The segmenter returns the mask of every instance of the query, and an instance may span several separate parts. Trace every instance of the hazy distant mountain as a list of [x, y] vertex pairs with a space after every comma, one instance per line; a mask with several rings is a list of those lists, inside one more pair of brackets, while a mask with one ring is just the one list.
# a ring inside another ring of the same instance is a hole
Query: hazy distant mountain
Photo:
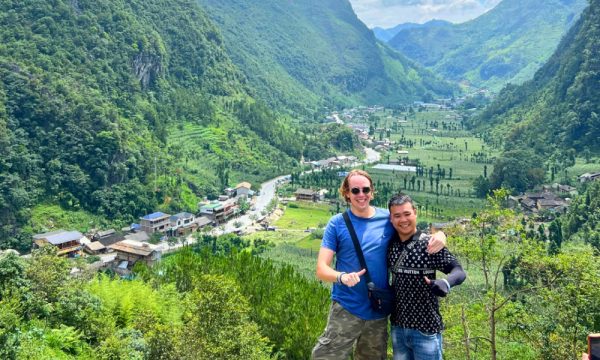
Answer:
[[450, 79], [457, 80], [466, 80], [476, 85], [500, 89], [505, 83], [520, 83], [532, 77], [534, 73], [550, 56], [563, 35], [570, 27], [587, 4], [586, 0], [504, 0], [490, 11], [475, 19], [465, 23], [453, 25], [449, 24], [433, 27], [421, 27], [401, 30], [387, 43], [408, 57]]
[[372, 29], [374, 34], [375, 34], [376, 38], [384, 42], [388, 42], [392, 38], [401, 31], [404, 30], [418, 28], [423, 28], [440, 26], [451, 25], [452, 23], [442, 20], [438, 20], [434, 19], [423, 24], [411, 23], [405, 23], [397, 25], [395, 27], [384, 29], [380, 27], [376, 27]]
[[600, 153], [600, 27], [600, 0], [590, 0], [590, 6], [583, 13], [580, 19], [567, 34], [549, 60], [535, 75], [533, 79], [520, 86], [509, 86], [500, 93], [497, 98], [477, 120], [476, 126], [485, 127], [493, 126], [497, 138], [506, 138], [506, 148], [530, 148], [539, 153], [549, 153], [554, 151], [561, 156], [566, 156], [570, 149], [585, 153]]
[[315, 1], [291, 1], [269, 0], [258, 1], [236, 0], [199, 0], [210, 16], [220, 27], [225, 39], [224, 43], [233, 60], [242, 70], [263, 98], [274, 104], [298, 111], [329, 105], [380, 103], [384, 104], [419, 99], [428, 94], [448, 95], [453, 90], [450, 86], [405, 58], [378, 44], [373, 34], [357, 17], [348, 1], [331, 0]]

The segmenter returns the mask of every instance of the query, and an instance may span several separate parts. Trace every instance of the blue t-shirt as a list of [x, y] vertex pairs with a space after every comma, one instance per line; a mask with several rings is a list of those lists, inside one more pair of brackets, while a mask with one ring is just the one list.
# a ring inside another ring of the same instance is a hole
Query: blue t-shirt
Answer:
[[[370, 218], [363, 218], [353, 215], [351, 211], [348, 212], [361, 246], [370, 274], [371, 279], [377, 287], [383, 288], [388, 287], [386, 257], [388, 244], [394, 230], [389, 220], [389, 211], [377, 208], [374, 216]], [[357, 272], [362, 269], [351, 237], [344, 221], [342, 214], [337, 214], [331, 218], [325, 230], [321, 246], [336, 252], [336, 259], [335, 270], [343, 272]], [[331, 298], [352, 314], [364, 320], [382, 319], [382, 315], [372, 310], [368, 297], [366, 281], [363, 274], [360, 281], [356, 286], [350, 287], [334, 283]]]

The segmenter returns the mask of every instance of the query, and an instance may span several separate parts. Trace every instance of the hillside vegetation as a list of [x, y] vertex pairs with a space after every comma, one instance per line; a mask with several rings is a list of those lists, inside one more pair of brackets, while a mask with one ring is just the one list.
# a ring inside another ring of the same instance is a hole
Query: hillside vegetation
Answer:
[[[82, 273], [80, 277], [70, 277], [71, 261], [54, 255], [52, 246], [34, 251], [31, 258], [24, 259], [12, 254], [0, 254], [0, 358], [5, 359], [174, 359], [255, 359], [307, 359], [319, 333], [325, 325], [328, 290], [315, 280], [306, 279], [288, 266], [275, 266], [272, 261], [264, 260], [245, 251], [238, 239], [231, 239], [237, 246], [223, 254], [213, 254], [205, 250], [187, 248], [177, 254], [164, 259], [154, 269], [137, 264], [135, 278], [125, 281], [106, 274]], [[77, 265], [86, 270], [86, 265], [82, 262]]]
[[475, 19], [461, 24], [454, 24], [439, 22], [401, 30], [387, 43], [409, 58], [450, 79], [468, 82], [479, 87], [488, 87], [498, 91], [506, 83], [519, 84], [528, 79], [545, 63], [555, 49], [561, 38], [577, 19], [581, 12], [587, 4], [587, 0], [504, 0], [491, 10]]
[[[190, 187], [197, 196], [215, 194], [225, 178], [236, 180], [248, 173], [264, 178], [294, 165], [301, 152], [302, 140], [294, 126], [249, 96], [250, 88], [223, 48], [221, 35], [194, 1], [65, 1], [55, 0], [46, 2], [28, 1], [4, 1], [0, 6], [0, 191], [0, 247], [28, 248], [31, 232], [44, 229], [27, 227], [31, 208], [42, 202], [58, 204], [69, 210], [85, 209], [125, 223], [160, 206], [166, 209], [196, 208], [192, 197], [187, 203], [182, 198]], [[173, 140], [173, 134], [193, 126], [226, 139], [226, 143], [212, 142], [208, 136], [192, 145]], [[200, 162], [200, 166], [191, 167], [191, 162]]]
[[404, 57], [378, 43], [370, 30], [356, 17], [348, 1], [329, 0], [321, 1], [286, 1], [200, 0], [211, 18], [217, 23], [223, 34], [225, 47], [263, 99], [274, 105], [302, 114], [308, 114], [323, 106], [338, 106], [352, 104], [386, 104], [402, 101], [421, 100], [425, 94], [449, 96], [454, 89], [429, 72], [418, 67]]
[[556, 163], [569, 163], [577, 151], [581, 156], [586, 153], [595, 154], [600, 153], [600, 86], [600, 61], [598, 57], [600, 42], [600, 31], [597, 24], [600, 23], [600, 1], [592, 0], [580, 19], [567, 34], [549, 61], [536, 73], [534, 78], [521, 86], [510, 86], [504, 89], [493, 103], [478, 117], [474, 119], [473, 125], [483, 129], [492, 129], [493, 138], [505, 140], [504, 145], [506, 150], [530, 149], [536, 153], [546, 155], [554, 154], [553, 158]]

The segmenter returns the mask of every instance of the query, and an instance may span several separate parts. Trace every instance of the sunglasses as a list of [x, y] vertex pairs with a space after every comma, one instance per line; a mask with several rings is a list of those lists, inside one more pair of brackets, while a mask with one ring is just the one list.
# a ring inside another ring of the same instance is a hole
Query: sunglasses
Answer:
[[371, 188], [369, 187], [361, 187], [363, 188], [353, 187], [355, 188], [351, 188], [350, 191], [352, 194], [357, 195], [362, 191], [363, 194], [369, 194], [371, 190]]

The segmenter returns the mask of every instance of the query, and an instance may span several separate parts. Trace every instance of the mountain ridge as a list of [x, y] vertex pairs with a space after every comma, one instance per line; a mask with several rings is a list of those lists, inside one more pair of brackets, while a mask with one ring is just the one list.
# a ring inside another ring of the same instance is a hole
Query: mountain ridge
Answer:
[[550, 56], [563, 35], [586, 5], [586, 0], [563, 1], [559, 0], [542, 1], [538, 0], [504, 0], [494, 8], [475, 19], [459, 24], [453, 24], [429, 28], [406, 29], [399, 32], [388, 44], [415, 61], [448, 78], [458, 81], [467, 81], [476, 86], [483, 86], [498, 90], [505, 84], [509, 82], [518, 84], [532, 77], [534, 73]]
[[498, 95], [497, 100], [488, 106], [481, 115], [474, 119], [473, 123], [477, 128], [491, 130], [494, 137], [506, 138], [505, 148], [509, 150], [517, 148], [528, 148], [550, 157], [550, 161], [561, 162], [578, 152], [600, 154], [600, 145], [597, 141], [600, 137], [600, 86], [600, 62], [597, 57], [600, 44], [600, 32], [597, 26], [600, 21], [600, 1], [590, 0], [590, 6], [583, 12], [581, 17], [565, 36], [546, 64], [536, 72], [534, 78], [520, 86], [508, 86]]
[[401, 31], [409, 29], [422, 28], [448, 25], [453, 23], [443, 20], [433, 19], [422, 24], [414, 23], [405, 23], [399, 24], [393, 27], [389, 28], [374, 27], [372, 30], [375, 36], [380, 40], [387, 43], [390, 40]]
[[[357, 17], [348, 1], [334, 1], [330, 0], [312, 3], [267, 1], [249, 3], [238, 0], [217, 1], [213, 0], [199, 0], [211, 18], [220, 26], [225, 38], [225, 44], [233, 60], [242, 70], [264, 99], [270, 103], [300, 112], [325, 106], [336, 107], [362, 103], [390, 103], [420, 99], [423, 95], [443, 89], [443, 95], [450, 95], [456, 88], [435, 77], [431, 72], [422, 70], [412, 62], [397, 55], [395, 59], [390, 59], [378, 44], [373, 34]], [[402, 89], [402, 94], [396, 95], [396, 89]]]

